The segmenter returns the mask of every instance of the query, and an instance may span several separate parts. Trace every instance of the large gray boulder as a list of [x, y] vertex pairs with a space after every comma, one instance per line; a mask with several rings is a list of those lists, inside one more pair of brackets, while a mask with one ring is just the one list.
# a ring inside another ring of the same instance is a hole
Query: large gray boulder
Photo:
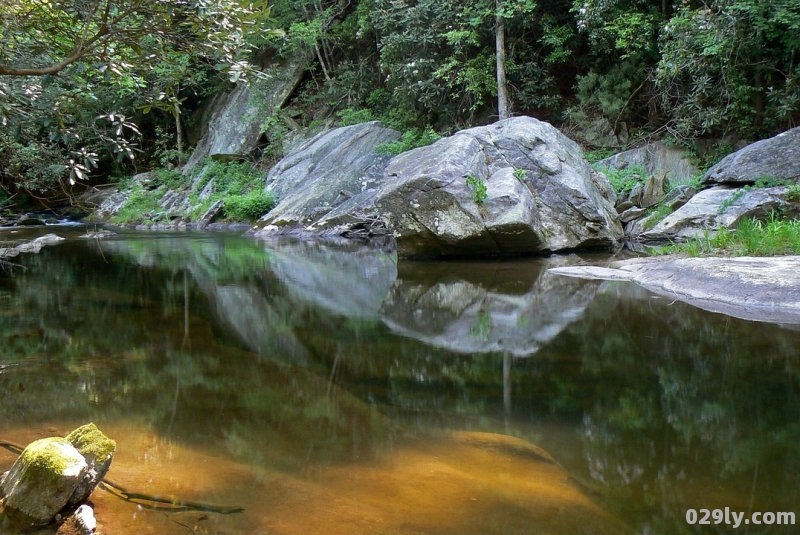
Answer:
[[273, 167], [267, 176], [266, 191], [276, 194], [280, 202], [258, 224], [266, 229], [260, 235], [303, 231], [310, 231], [313, 224], [323, 216], [349, 199], [366, 190], [374, 189], [382, 177], [382, 173], [391, 156], [376, 154], [376, 149], [380, 144], [400, 139], [398, 131], [386, 128], [376, 121], [328, 130], [319, 134], [297, 147]]
[[771, 138], [756, 142], [724, 158], [709, 170], [704, 177], [704, 182], [708, 184], [731, 183], [754, 183], [761, 179], [766, 179], [796, 183], [800, 182], [800, 126]]
[[650, 228], [646, 228], [646, 219], [635, 222], [629, 230], [630, 236], [644, 242], [680, 241], [715, 233], [721, 227], [733, 229], [745, 218], [765, 219], [773, 212], [779, 212], [789, 216], [797, 214], [800, 210], [797, 200], [788, 187], [758, 188], [749, 189], [718, 186], [697, 193], [684, 205]]
[[84, 458], [65, 438], [44, 438], [36, 441], [28, 445], [11, 468], [0, 487], [0, 493], [5, 499], [5, 509], [18, 518], [32, 524], [48, 524], [68, 502], [88, 471], [88, 466]]
[[[463, 131], [430, 146], [410, 151], [395, 158], [386, 169], [384, 184], [375, 197], [374, 206], [397, 241], [398, 253], [404, 256], [474, 256], [515, 254], [614, 245], [622, 236], [622, 229], [613, 206], [615, 198], [609, 183], [602, 174], [594, 172], [585, 160], [581, 148], [549, 124], [527, 117], [519, 117]], [[476, 189], [468, 182], [485, 184], [487, 198], [481, 202]]]
[[[303, 210], [289, 210], [280, 206], [263, 220], [257, 235], [285, 232], [286, 227], [297, 228], [300, 223], [304, 232], [316, 235], [369, 236], [389, 234], [395, 238], [399, 255], [417, 257], [456, 256], [486, 256], [531, 253], [589, 247], [609, 247], [622, 238], [622, 229], [613, 206], [616, 196], [604, 175], [593, 171], [584, 159], [580, 147], [549, 124], [527, 117], [518, 117], [487, 126], [466, 130], [427, 146], [394, 157], [382, 173], [367, 172], [356, 188], [345, 191], [324, 174], [325, 181], [308, 173], [292, 159], [280, 167], [298, 168], [299, 179], [275, 175], [273, 189], [282, 183], [286, 206], [300, 204]], [[310, 213], [305, 198], [322, 199], [323, 192], [331, 207], [323, 206]], [[336, 146], [332, 143], [325, 158], [336, 159]], [[312, 192], [295, 194], [300, 189]]]

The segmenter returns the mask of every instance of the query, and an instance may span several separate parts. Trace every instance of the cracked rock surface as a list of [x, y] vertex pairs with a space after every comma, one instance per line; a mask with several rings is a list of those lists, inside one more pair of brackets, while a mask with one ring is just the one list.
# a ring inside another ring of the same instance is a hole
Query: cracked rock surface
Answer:
[[[614, 194], [606, 178], [591, 169], [578, 145], [549, 124], [527, 117], [517, 117], [486, 126], [464, 130], [431, 145], [406, 152], [392, 159], [379, 174], [371, 174], [369, 185], [326, 210], [319, 210], [319, 217], [310, 212], [301, 231], [306, 234], [355, 236], [390, 235], [396, 242], [398, 254], [407, 257], [486, 256], [531, 253], [593, 247], [611, 247], [622, 238], [622, 229], [614, 207]], [[271, 213], [254, 234], [284, 233], [286, 225], [279, 224]], [[296, 204], [299, 193], [284, 190], [280, 204]], [[330, 154], [314, 157], [326, 162], [336, 157], [336, 147], [329, 147]], [[310, 188], [305, 180], [303, 190]]]

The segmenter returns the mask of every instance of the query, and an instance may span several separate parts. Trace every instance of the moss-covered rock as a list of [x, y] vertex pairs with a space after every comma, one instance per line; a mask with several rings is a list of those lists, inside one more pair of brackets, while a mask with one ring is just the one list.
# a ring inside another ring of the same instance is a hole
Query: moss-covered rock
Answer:
[[94, 423], [89, 423], [76, 429], [67, 435], [66, 439], [84, 458], [88, 466], [86, 474], [68, 502], [74, 505], [86, 500], [107, 473], [116, 449], [116, 442], [103, 434]]
[[12, 467], [0, 486], [0, 492], [5, 498], [6, 511], [32, 524], [48, 524], [66, 504], [88, 472], [88, 465], [84, 458], [66, 439], [57, 437], [42, 439], [31, 443], [22, 453]]

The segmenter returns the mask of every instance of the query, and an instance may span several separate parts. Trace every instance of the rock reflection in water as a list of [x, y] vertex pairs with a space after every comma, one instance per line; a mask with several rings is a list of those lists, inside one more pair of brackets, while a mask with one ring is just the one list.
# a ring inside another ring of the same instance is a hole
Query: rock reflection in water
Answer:
[[[119, 452], [109, 476], [126, 487], [147, 494], [245, 507], [243, 514], [222, 516], [205, 513], [165, 513], [146, 510], [99, 492], [93, 498], [104, 531], [130, 534], [199, 532], [230, 535], [260, 533], [468, 533], [527, 533], [531, 526], [540, 526], [543, 533], [570, 534], [589, 524], [610, 533], [625, 533], [624, 526], [591, 501], [557, 464], [527, 452], [536, 450], [522, 441], [498, 435], [419, 434], [384, 416], [375, 404], [358, 398], [318, 371], [324, 363], [309, 361], [316, 352], [298, 332], [303, 320], [319, 318], [323, 337], [342, 323], [336, 318], [379, 318], [384, 298], [396, 282], [392, 258], [372, 271], [375, 284], [365, 287], [363, 274], [371, 259], [355, 256], [354, 275], [347, 279], [323, 249], [273, 251], [254, 245], [163, 237], [151, 241], [117, 240], [102, 244], [109, 264], [92, 257], [85, 245], [69, 247], [31, 262], [31, 272], [0, 298], [16, 313], [4, 319], [2, 338], [5, 349], [0, 387], [4, 393], [0, 433], [4, 438], [23, 443], [92, 420], [118, 441]], [[345, 292], [349, 317], [338, 308], [335, 290], [315, 297], [317, 284]], [[258, 348], [266, 358], [253, 358], [246, 335], [259, 333]], [[14, 456], [0, 453], [0, 470], [9, 467]], [[86, 273], [87, 256], [98, 269]], [[363, 286], [359, 295], [347, 284]], [[229, 336], [242, 337], [238, 348]]]
[[[394, 332], [420, 340], [427, 344], [464, 354], [501, 353], [517, 357], [527, 357], [534, 354], [571, 324], [580, 319], [593, 297], [598, 286], [596, 282], [579, 280], [565, 281], [546, 273], [546, 269], [578, 259], [557, 257], [552, 260], [529, 261], [518, 263], [455, 263], [446, 266], [438, 265], [413, 264], [401, 270], [398, 279], [381, 307], [381, 317]], [[516, 273], [513, 285], [508, 285], [508, 273]]]
[[[394, 263], [393, 257], [360, 248], [341, 255], [331, 244], [270, 243], [206, 234], [197, 236], [123, 235], [102, 243], [68, 242], [25, 260], [30, 269], [0, 289], [0, 436], [20, 443], [92, 420], [125, 446], [113, 476], [142, 491], [247, 507], [244, 516], [162, 515], [98, 495], [108, 525], [121, 533], [180, 533], [197, 526], [197, 533], [532, 533], [583, 535], [587, 533], [683, 533], [686, 508], [731, 506], [743, 510], [788, 511], [797, 506], [800, 486], [800, 333], [782, 327], [744, 322], [657, 297], [632, 285], [551, 279], [541, 273], [552, 260], [526, 260], [491, 263]], [[532, 443], [551, 453], [557, 465], [532, 450]], [[14, 460], [0, 451], [0, 470]]]

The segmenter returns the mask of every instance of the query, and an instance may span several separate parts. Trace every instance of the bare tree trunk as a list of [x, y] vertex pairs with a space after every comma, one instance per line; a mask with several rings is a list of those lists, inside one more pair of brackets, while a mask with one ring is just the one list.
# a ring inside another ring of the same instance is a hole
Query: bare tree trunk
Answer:
[[507, 90], [505, 67], [505, 20], [502, 13], [502, 0], [496, 0], [496, 51], [497, 73], [498, 97], [498, 111], [499, 119], [502, 120], [509, 117], [509, 106]]
[[179, 154], [183, 154], [183, 131], [180, 118], [180, 112], [179, 105], [175, 102], [173, 114], [175, 119], [176, 125], [176, 138], [177, 149]]

